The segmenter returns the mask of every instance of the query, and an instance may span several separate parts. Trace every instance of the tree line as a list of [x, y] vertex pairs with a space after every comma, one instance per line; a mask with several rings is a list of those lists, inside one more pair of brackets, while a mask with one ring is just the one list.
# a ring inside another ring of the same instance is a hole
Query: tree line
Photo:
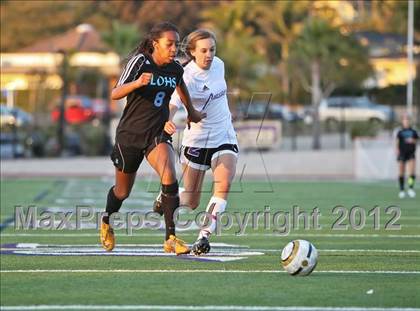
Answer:
[[[321, 1], [294, 0], [274, 1], [108, 1], [89, 0], [85, 1], [1, 1], [1, 52], [15, 51], [39, 39], [62, 33], [81, 23], [89, 23], [102, 33], [104, 41], [123, 58], [133, 49], [156, 21], [167, 20], [176, 24], [183, 35], [199, 27], [211, 28], [216, 34], [218, 41], [217, 52], [225, 61], [227, 79], [230, 89], [235, 91], [241, 101], [249, 100], [254, 92], [270, 92], [272, 101], [289, 104], [300, 103], [311, 103], [314, 113], [314, 149], [319, 145], [319, 125], [317, 113], [321, 99], [327, 97], [337, 88], [362, 89], [364, 81], [372, 74], [367, 47], [362, 45], [353, 35], [357, 31], [369, 30], [405, 34], [407, 22], [407, 2], [394, 0], [348, 1], [344, 3], [354, 9], [356, 16], [347, 20], [340, 10]], [[417, 40], [420, 34], [419, 19], [415, 19], [415, 31]], [[415, 4], [415, 16], [420, 14], [420, 5]]]

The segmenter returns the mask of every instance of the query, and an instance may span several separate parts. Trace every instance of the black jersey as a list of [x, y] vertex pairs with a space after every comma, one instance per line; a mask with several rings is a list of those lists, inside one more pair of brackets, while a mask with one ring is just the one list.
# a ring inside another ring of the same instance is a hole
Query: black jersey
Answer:
[[399, 146], [399, 151], [406, 154], [410, 153], [414, 153], [416, 148], [416, 141], [412, 142], [411, 141], [412, 139], [416, 140], [418, 139], [418, 135], [417, 131], [410, 127], [408, 128], [404, 128], [400, 129], [397, 133], [397, 138]]
[[151, 56], [144, 54], [138, 54], [130, 59], [127, 64], [121, 75], [117, 85], [120, 85], [134, 81], [139, 78], [142, 73], [152, 73], [152, 77], [149, 84], [139, 88], [127, 95], [127, 103], [117, 129], [116, 140], [123, 145], [134, 146], [140, 148], [144, 148], [151, 144], [153, 139], [161, 134], [165, 123], [169, 117], [169, 102], [172, 94], [175, 90], [182, 80], [183, 71], [183, 67], [175, 61], [163, 66], [157, 66], [154, 62]]

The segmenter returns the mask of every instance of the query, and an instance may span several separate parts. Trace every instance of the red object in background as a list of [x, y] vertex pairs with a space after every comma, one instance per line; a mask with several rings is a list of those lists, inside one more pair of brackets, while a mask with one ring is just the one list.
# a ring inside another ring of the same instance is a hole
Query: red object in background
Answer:
[[[65, 109], [65, 119], [67, 123], [72, 124], [78, 124], [90, 121], [93, 117], [93, 111], [90, 109], [75, 105], [73, 105]], [[60, 116], [60, 112], [59, 107], [57, 107], [51, 112], [51, 117], [54, 122], [58, 121]]]

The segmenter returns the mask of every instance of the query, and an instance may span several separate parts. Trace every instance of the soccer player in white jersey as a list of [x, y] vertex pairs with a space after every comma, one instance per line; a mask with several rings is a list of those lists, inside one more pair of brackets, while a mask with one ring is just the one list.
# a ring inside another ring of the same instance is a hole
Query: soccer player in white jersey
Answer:
[[[184, 73], [183, 77], [188, 89], [195, 109], [206, 113], [207, 117], [197, 123], [193, 123], [187, 126], [184, 131], [180, 158], [183, 168], [183, 181], [185, 190], [180, 193], [180, 204], [195, 209], [199, 206], [202, 186], [206, 171], [211, 168], [214, 179], [213, 194], [207, 205], [206, 211], [211, 219], [207, 219], [207, 225], [201, 229], [197, 240], [192, 247], [192, 252], [197, 255], [204, 254], [210, 251], [209, 237], [215, 230], [215, 221], [217, 214], [223, 213], [226, 209], [228, 193], [235, 174], [238, 154], [237, 140], [227, 99], [227, 85], [225, 79], [224, 64], [222, 60], [215, 56], [216, 50], [216, 39], [214, 34], [208, 30], [200, 29], [189, 34], [185, 40], [185, 53], [189, 61], [184, 65]], [[170, 102], [170, 119], [165, 126], [165, 131], [172, 135], [176, 129], [175, 124], [171, 121], [175, 113], [182, 104], [178, 93], [174, 92]], [[154, 210], [159, 213], [159, 197], [155, 203]]]

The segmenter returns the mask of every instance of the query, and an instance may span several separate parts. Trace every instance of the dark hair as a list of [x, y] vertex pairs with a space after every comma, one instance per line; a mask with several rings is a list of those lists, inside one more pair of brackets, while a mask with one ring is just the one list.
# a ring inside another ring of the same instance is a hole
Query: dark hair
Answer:
[[150, 54], [149, 55], [153, 53], [153, 41], [156, 41], [161, 38], [163, 33], [169, 31], [173, 31], [177, 33], [179, 33], [178, 29], [174, 24], [165, 21], [154, 25], [146, 36], [134, 50], [128, 55], [127, 59], [129, 59], [134, 56], [140, 53], [146, 54]]
[[208, 30], [204, 29], [197, 29], [189, 34], [187, 37], [185, 37], [181, 45], [182, 52], [186, 55], [187, 61], [183, 64], [184, 66], [192, 60], [194, 59], [194, 58], [191, 53], [192, 50], [195, 50], [196, 46], [196, 42], [203, 39], [207, 39], [209, 38], [213, 39], [216, 44], [216, 37], [214, 33]]

